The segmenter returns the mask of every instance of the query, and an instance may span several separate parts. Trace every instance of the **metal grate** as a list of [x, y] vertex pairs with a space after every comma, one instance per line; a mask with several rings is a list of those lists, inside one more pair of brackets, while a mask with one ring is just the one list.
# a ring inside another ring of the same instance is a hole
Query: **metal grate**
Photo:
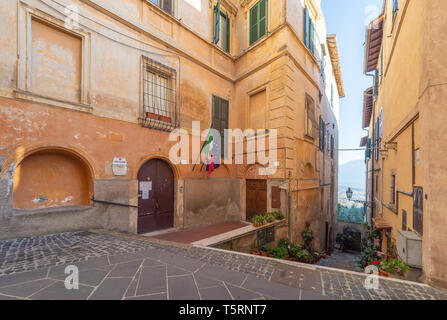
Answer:
[[177, 99], [176, 90], [176, 71], [173, 69], [149, 58], [143, 56], [143, 110], [142, 115], [139, 120], [143, 127], [166, 131], [171, 131], [179, 126], [179, 117], [176, 100]]

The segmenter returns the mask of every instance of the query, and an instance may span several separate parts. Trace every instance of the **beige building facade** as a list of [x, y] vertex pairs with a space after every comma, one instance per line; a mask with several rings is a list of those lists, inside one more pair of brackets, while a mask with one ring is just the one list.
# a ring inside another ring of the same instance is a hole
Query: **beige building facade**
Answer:
[[[339, 97], [344, 95], [335, 35], [327, 35], [319, 1], [215, 0], [123, 0], [113, 1], [91, 0], [6, 0], [0, 6], [1, 26], [0, 79], [0, 238], [91, 228], [102, 228], [131, 233], [142, 233], [173, 227], [179, 229], [228, 221], [247, 221], [255, 212], [282, 211], [287, 218], [291, 239], [297, 242], [307, 223], [316, 232], [318, 249], [331, 247], [336, 206]], [[276, 151], [275, 172], [267, 176], [258, 174], [262, 164], [223, 164], [210, 175], [202, 164], [194, 166], [194, 141], [200, 133], [193, 130], [193, 121], [199, 121], [201, 130], [212, 128], [222, 132], [226, 129], [267, 129], [266, 140], [270, 137], [269, 130], [276, 129], [278, 137]], [[173, 162], [170, 152], [177, 142], [169, 138], [174, 129], [187, 129], [191, 150], [178, 164]]]
[[441, 286], [447, 286], [447, 251], [444, 247], [447, 239], [443, 229], [447, 224], [445, 212], [445, 178], [447, 167], [443, 157], [447, 151], [446, 136], [443, 123], [447, 116], [443, 106], [447, 92], [445, 67], [447, 42], [441, 35], [447, 26], [441, 15], [447, 8], [445, 1], [395, 0], [385, 0], [382, 14], [369, 25], [367, 32], [365, 59], [365, 72], [374, 76], [374, 85], [365, 91], [363, 127], [369, 129], [369, 136], [362, 139], [362, 145], [372, 148], [367, 153], [367, 200], [374, 202], [374, 207], [368, 210], [368, 216], [383, 233], [382, 247], [389, 255], [398, 257], [415, 269], [423, 271], [421, 280]]

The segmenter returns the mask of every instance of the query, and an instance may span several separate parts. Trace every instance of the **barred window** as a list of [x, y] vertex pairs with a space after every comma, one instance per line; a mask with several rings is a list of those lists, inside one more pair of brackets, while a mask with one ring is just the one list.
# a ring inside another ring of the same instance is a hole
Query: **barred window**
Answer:
[[145, 127], [168, 131], [178, 127], [179, 120], [176, 103], [176, 71], [171, 68], [146, 57], [143, 57], [143, 114], [141, 120], [143, 126]]

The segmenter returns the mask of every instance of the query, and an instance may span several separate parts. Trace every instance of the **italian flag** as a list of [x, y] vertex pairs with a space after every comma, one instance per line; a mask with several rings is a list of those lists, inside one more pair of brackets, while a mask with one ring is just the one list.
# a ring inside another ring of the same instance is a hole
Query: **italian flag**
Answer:
[[213, 136], [209, 135], [208, 136], [202, 148], [202, 152], [204, 152], [207, 157], [206, 160], [206, 172], [207, 170], [209, 174], [212, 174], [212, 172], [220, 167], [220, 163], [215, 163], [214, 155], [216, 152], [216, 145], [213, 141]]

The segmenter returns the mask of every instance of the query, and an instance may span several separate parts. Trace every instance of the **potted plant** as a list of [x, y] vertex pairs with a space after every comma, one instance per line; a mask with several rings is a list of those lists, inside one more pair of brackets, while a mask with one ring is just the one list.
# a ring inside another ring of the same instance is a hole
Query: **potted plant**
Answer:
[[266, 222], [266, 220], [264, 216], [262, 215], [255, 215], [257, 216], [253, 217], [252, 222], [255, 227], [259, 227], [263, 226]]
[[388, 274], [385, 276], [388, 276], [392, 278], [403, 279], [405, 275], [405, 273], [411, 268], [398, 259], [391, 258], [386, 260], [381, 261], [380, 265], [379, 274]]
[[160, 121], [167, 122], [167, 123], [171, 123], [171, 117], [164, 116], [160, 116]]
[[266, 221], [267, 223], [271, 223], [274, 222], [275, 218], [276, 218], [276, 214], [271, 212], [270, 213], [266, 213], [265, 216]]
[[285, 219], [284, 215], [280, 212], [275, 212], [275, 216], [276, 220], [283, 220]]

